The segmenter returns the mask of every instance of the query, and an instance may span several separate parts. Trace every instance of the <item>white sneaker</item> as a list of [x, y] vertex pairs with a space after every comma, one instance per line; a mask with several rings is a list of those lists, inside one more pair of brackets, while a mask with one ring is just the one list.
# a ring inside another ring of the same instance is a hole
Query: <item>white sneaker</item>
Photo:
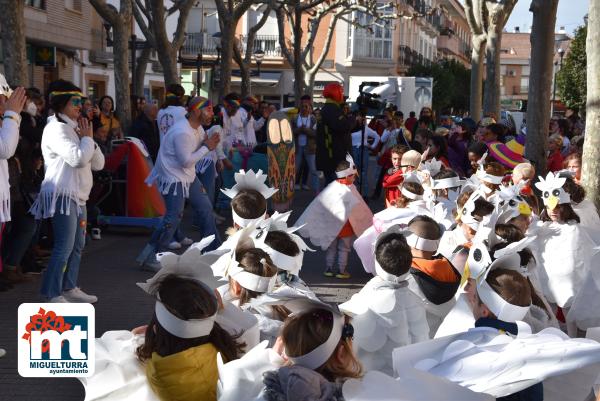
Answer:
[[6, 350], [1, 348], [0, 349], [0, 358], [4, 357], [6, 354]]
[[99, 228], [93, 228], [91, 234], [91, 238], [95, 240], [100, 240], [101, 238], [101, 229]]
[[70, 290], [63, 292], [63, 296], [68, 302], [79, 303], [94, 303], [98, 301], [98, 299], [96, 296], [87, 294], [79, 288], [77, 287]]
[[299, 185], [295, 185], [294, 187], [295, 191], [299, 191], [301, 188], [301, 186]]
[[186, 237], [180, 242], [181, 246], [189, 246], [193, 244], [194, 242], [193, 240], [187, 237]]
[[182, 248], [182, 244], [180, 242], [174, 241], [168, 245], [168, 248], [171, 250], [178, 250]]
[[54, 303], [69, 303], [71, 302], [62, 295], [48, 299], [47, 302]]

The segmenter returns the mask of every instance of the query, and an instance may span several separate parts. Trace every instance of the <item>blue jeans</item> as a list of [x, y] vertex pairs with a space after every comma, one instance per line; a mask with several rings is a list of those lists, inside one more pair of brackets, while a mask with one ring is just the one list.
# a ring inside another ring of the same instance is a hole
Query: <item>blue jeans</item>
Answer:
[[[363, 196], [368, 196], [368, 175], [369, 153], [369, 149], [364, 146], [360, 147], [352, 147], [354, 163], [359, 171], [359, 175], [358, 180], [355, 181], [355, 184]], [[362, 154], [362, 160], [361, 157], [361, 152]], [[362, 169], [361, 166], [361, 161], [362, 163]]]
[[[153, 233], [148, 245], [153, 249], [150, 250], [146, 249], [142, 252], [147, 254], [137, 260], [153, 260], [156, 252], [161, 252], [167, 250], [169, 244], [173, 239], [182, 219], [185, 205], [185, 200], [181, 183], [172, 186], [167, 194], [163, 195], [165, 200], [166, 212], [162, 219], [160, 224]], [[196, 178], [189, 188], [189, 200], [194, 212], [194, 221], [198, 222], [202, 236], [205, 237], [215, 234], [215, 240], [204, 250], [209, 251], [218, 248], [221, 244], [221, 242], [213, 214], [212, 206], [207, 195], [202, 189], [200, 181]]]
[[24, 256], [31, 245], [38, 229], [39, 221], [36, 221], [32, 215], [28, 213], [28, 205], [21, 202], [15, 202], [11, 210], [12, 216], [12, 220], [10, 223], [10, 229], [8, 233], [6, 243], [3, 251], [5, 251], [5, 263], [10, 266], [20, 266]]
[[300, 170], [302, 163], [303, 159], [306, 160], [306, 165], [309, 171], [308, 173], [310, 181], [310, 186], [314, 193], [318, 192], [319, 188], [319, 177], [316, 166], [316, 154], [306, 154], [306, 146], [302, 146], [296, 145], [295, 163], [296, 173], [297, 175], [300, 174]]
[[[77, 287], [77, 283], [82, 251], [85, 245], [85, 240], [87, 220], [87, 213], [85, 205], [78, 207], [75, 201], [69, 200], [67, 203], [69, 210], [69, 214], [62, 213], [58, 207], [52, 219], [52, 223], [54, 238], [54, 245], [48, 266], [43, 278], [41, 290], [41, 294], [48, 298], [53, 298], [59, 296], [65, 291], [70, 290]], [[57, 199], [57, 205], [62, 204], [62, 196]]]
[[198, 173], [197, 176], [205, 190], [208, 197], [212, 205], [215, 203], [215, 188], [216, 172], [216, 168], [214, 162], [211, 162], [203, 173]]

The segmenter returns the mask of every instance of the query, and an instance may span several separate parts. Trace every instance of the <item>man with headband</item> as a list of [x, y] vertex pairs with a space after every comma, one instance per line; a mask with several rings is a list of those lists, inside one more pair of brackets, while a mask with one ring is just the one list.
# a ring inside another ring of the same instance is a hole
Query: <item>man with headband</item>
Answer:
[[207, 139], [202, 125], [210, 123], [214, 115], [212, 104], [208, 99], [201, 97], [195, 97], [189, 103], [186, 118], [175, 123], [168, 131], [162, 142], [157, 159], [156, 164], [146, 182], [151, 186], [155, 181], [164, 197], [167, 209], [160, 224], [155, 230], [150, 241], [136, 260], [141, 265], [152, 270], [160, 269], [160, 265], [156, 260], [155, 253], [167, 249], [181, 221], [185, 204], [185, 199], [189, 199], [195, 214], [195, 219], [200, 225], [203, 237], [215, 235], [216, 240], [206, 249], [211, 250], [217, 248], [221, 243], [212, 211], [211, 203], [195, 173], [195, 164], [216, 147], [220, 140], [220, 135], [214, 135]]

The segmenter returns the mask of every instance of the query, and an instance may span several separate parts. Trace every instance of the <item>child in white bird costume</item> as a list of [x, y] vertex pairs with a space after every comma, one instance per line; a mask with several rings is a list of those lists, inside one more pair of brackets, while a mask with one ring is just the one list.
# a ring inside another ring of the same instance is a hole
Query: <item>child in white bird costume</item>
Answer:
[[421, 299], [408, 288], [409, 271], [412, 261], [411, 249], [407, 242], [400, 225], [394, 225], [378, 236], [373, 257], [375, 261], [375, 276], [356, 294], [348, 301], [340, 305], [340, 310], [352, 317], [355, 329], [354, 336], [354, 344], [357, 354], [367, 371], [378, 370], [393, 376], [392, 357], [392, 349], [429, 339], [429, 328], [426, 317], [426, 310]]
[[[352, 248], [353, 240], [371, 226], [373, 217], [372, 213], [353, 183], [357, 173], [355, 164], [351, 156], [347, 155], [345, 161], [340, 162], [336, 169], [337, 179], [328, 185], [310, 204], [294, 225], [303, 227], [298, 231], [301, 235], [310, 239], [312, 243], [327, 251], [325, 276], [346, 279], [351, 276], [346, 271], [349, 254]], [[334, 267], [337, 253], [337, 268]]]

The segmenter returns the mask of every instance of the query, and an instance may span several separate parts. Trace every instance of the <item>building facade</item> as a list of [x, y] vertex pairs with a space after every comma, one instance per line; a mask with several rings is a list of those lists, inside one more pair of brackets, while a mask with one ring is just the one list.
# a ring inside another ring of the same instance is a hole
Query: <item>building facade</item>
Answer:
[[[501, 108], [512, 111], [526, 111], [529, 87], [531, 52], [530, 32], [521, 32], [518, 27], [512, 32], [504, 32], [502, 36], [500, 61], [501, 87], [500, 85], [501, 99]], [[567, 53], [570, 44], [571, 38], [561, 26], [560, 31], [555, 34], [554, 69], [553, 79], [560, 66], [560, 55], [559, 48], [564, 51], [563, 55]], [[558, 94], [555, 99], [554, 110], [563, 110]]]

